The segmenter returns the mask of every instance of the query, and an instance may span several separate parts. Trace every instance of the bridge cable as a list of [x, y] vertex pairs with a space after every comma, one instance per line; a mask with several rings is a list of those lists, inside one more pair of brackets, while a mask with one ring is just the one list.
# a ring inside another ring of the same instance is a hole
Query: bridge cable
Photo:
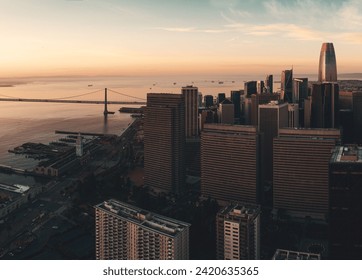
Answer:
[[82, 94], [71, 96], [56, 98], [51, 98], [49, 99], [58, 100], [70, 99], [72, 98], [79, 97], [92, 94], [103, 90], [97, 90], [95, 91], [94, 91]]
[[114, 93], [118, 94], [122, 96], [126, 96], [127, 97], [136, 99], [144, 101], [146, 100], [145, 98], [141, 98], [129, 95], [115, 91], [111, 89], [108, 89], [108, 91], [110, 91]]

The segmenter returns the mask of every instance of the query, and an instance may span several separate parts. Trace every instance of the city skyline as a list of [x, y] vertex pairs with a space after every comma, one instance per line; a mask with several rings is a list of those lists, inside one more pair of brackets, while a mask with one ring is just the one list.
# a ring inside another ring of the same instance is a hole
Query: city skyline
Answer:
[[235, 0], [224, 2], [212, 0], [196, 1], [170, 1], [166, 3], [159, 1], [116, 1], [68, 0], [43, 2], [36, 0], [22, 2], [18, 1], [2, 1], [1, 17], [2, 35], [6, 39], [0, 48], [3, 63], [0, 67], [0, 76], [7, 77], [44, 75], [146, 75], [151, 73], [159, 75], [172, 74], [255, 74], [278, 73], [293, 66], [298, 73], [317, 73], [319, 49], [322, 42], [333, 42], [336, 49], [339, 73], [354, 72], [361, 72], [361, 58], [355, 57], [362, 45], [362, 3], [355, 0], [343, 1], [239, 1]]

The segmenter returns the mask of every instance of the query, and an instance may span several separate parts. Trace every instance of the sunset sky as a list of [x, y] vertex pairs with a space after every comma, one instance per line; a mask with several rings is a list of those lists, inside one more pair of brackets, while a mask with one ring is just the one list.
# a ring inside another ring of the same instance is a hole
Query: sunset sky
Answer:
[[45, 75], [106, 75], [191, 74], [217, 74], [274, 73], [293, 66], [298, 73], [317, 73], [320, 48], [323, 42], [333, 42], [336, 52], [338, 73], [362, 72], [362, 1], [354, 0], [341, 1], [337, 0], [194, 0], [24, 0], [0, 0], [0, 33], [2, 37], [0, 48], [0, 76], [7, 77]]

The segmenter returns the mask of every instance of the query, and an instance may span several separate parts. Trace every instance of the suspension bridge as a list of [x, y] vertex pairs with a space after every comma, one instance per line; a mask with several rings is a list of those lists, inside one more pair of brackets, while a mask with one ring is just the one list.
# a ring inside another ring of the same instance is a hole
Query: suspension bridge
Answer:
[[[104, 100], [94, 100], [72, 99], [77, 98], [99, 93], [103, 91], [103, 90], [98, 90], [82, 94], [70, 96], [59, 98], [41, 99], [35, 98], [26, 98], [14, 97], [0, 94], [0, 101], [23, 102], [38, 102], [61, 103], [66, 103], [89, 104], [104, 104], [104, 115], [111, 114], [115, 112], [109, 112], [107, 106], [109, 104], [137, 105], [146, 105], [146, 99], [132, 96], [127, 94], [123, 93], [110, 89], [105, 88], [104, 91]], [[108, 93], [110, 92], [122, 96], [122, 100], [108, 101]]]

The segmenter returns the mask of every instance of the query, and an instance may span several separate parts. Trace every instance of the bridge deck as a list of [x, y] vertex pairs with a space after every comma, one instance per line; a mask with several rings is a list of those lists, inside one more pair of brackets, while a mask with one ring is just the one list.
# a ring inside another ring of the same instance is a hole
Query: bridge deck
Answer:
[[[71, 100], [51, 99], [43, 99], [23, 98], [0, 98], [0, 101], [21, 102], [29, 102], [58, 103], [75, 103], [80, 104], [78, 103], [91, 104], [103, 104], [105, 103], [104, 99], [103, 101], [95, 100], [94, 101], [90, 100]], [[126, 104], [145, 105], [146, 103], [147, 102], [140, 101], [107, 101], [107, 104]]]

